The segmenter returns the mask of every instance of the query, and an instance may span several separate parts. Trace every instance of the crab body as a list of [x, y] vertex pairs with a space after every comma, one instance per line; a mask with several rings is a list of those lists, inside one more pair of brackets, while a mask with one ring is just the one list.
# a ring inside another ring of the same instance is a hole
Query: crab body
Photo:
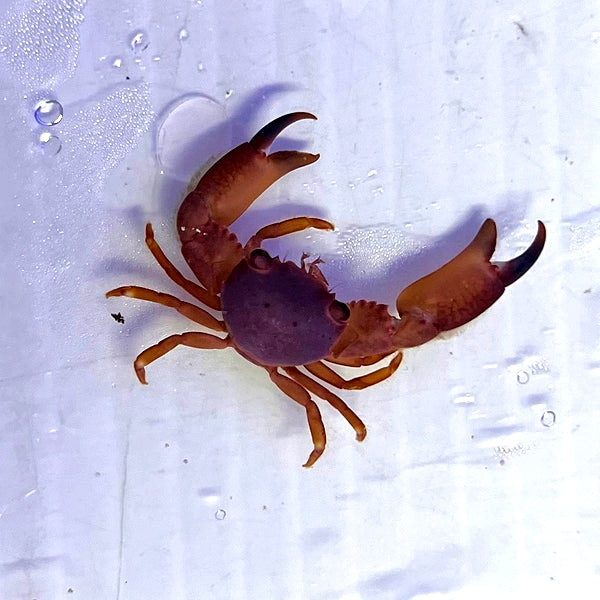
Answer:
[[233, 343], [247, 357], [253, 359], [259, 364], [271, 366], [297, 366], [319, 361], [330, 353], [332, 347], [345, 328], [345, 322], [336, 318], [336, 301], [324, 282], [311, 275], [293, 262], [281, 262], [255, 250], [250, 259], [240, 261], [224, 284], [221, 294], [221, 303], [224, 320]]
[[[307, 263], [305, 254], [300, 265], [273, 257], [261, 248], [262, 241], [311, 228], [330, 230], [335, 226], [320, 218], [298, 217], [264, 226], [244, 246], [228, 228], [264, 190], [286, 173], [317, 161], [318, 155], [293, 151], [282, 151], [267, 155], [265, 151], [284, 128], [301, 119], [314, 119], [313, 114], [296, 112], [277, 118], [259, 131], [251, 140], [230, 151], [209, 169], [179, 208], [176, 225], [182, 244], [182, 254], [199, 283], [186, 278], [165, 256], [154, 237], [150, 223], [146, 227], [146, 245], [167, 275], [199, 303], [194, 303], [145, 288], [128, 285], [109, 291], [106, 297], [127, 296], [169, 306], [210, 332], [194, 331], [168, 337], [143, 351], [133, 363], [140, 382], [146, 384], [145, 367], [179, 345], [202, 349], [234, 349], [243, 357], [266, 370], [273, 383], [285, 394], [305, 408], [314, 448], [304, 466], [312, 466], [325, 449], [326, 434], [319, 410], [311, 395], [321, 398], [336, 408], [354, 429], [359, 442], [367, 436], [365, 424], [330, 388], [361, 389], [385, 380], [395, 372], [402, 359], [402, 349], [417, 346], [435, 338], [440, 333], [463, 325], [482, 313], [502, 295], [506, 287], [522, 276], [537, 261], [545, 243], [545, 228], [540, 221], [534, 242], [524, 253], [509, 262], [490, 262], [496, 243], [496, 224], [487, 218], [473, 240], [458, 256], [431, 274], [410, 285], [397, 296], [398, 317], [390, 314], [388, 306], [364, 299], [344, 304], [336, 299], [319, 267], [320, 259]], [[326, 363], [355, 367], [374, 365], [385, 358], [388, 364], [346, 380]]]

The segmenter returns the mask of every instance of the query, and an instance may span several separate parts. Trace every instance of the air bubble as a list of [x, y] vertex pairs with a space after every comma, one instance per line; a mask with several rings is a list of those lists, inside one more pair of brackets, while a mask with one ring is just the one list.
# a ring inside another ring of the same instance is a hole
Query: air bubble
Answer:
[[61, 149], [61, 143], [60, 139], [56, 136], [47, 132], [42, 132], [39, 138], [39, 146], [42, 153], [47, 156], [53, 156], [57, 154]]
[[231, 97], [233, 93], [233, 91], [234, 90], [230, 89], [225, 92], [225, 98], [227, 99]]
[[524, 384], [528, 383], [529, 379], [529, 374], [525, 371], [523, 370], [519, 370], [516, 375], [518, 383], [520, 384]]
[[215, 519], [220, 520], [224, 520], [226, 517], [226, 511], [222, 509], [218, 509], [215, 513]]
[[46, 100], [46, 99], [39, 102], [36, 106], [34, 114], [35, 119], [40, 125], [51, 126], [58, 124], [63, 119], [63, 107], [57, 100]]
[[181, 28], [178, 33], [178, 37], [180, 41], [184, 41], [188, 39], [189, 37], [189, 33], [186, 28]]
[[546, 427], [551, 427], [555, 424], [556, 418], [556, 414], [552, 411], [550, 410], [546, 410], [542, 415], [540, 420], [542, 425]]
[[201, 72], [205, 70], [204, 64], [201, 62], [200, 61], [197, 65], [197, 69], [200, 73]]
[[208, 97], [200, 94], [189, 94], [179, 98], [169, 105], [159, 120], [156, 143], [156, 153], [161, 168], [170, 176], [188, 183], [204, 162], [213, 156], [218, 156], [231, 147], [231, 124], [227, 121], [224, 107]]
[[120, 68], [122, 65], [122, 59], [120, 58], [115, 58], [115, 59], [112, 64], [112, 66], [116, 68]]

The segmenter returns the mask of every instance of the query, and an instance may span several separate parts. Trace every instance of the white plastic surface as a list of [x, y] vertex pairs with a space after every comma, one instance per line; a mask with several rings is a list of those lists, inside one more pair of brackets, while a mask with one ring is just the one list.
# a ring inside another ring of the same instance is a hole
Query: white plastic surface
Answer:
[[[2, 107], [0, 251], [0, 599], [276, 599], [347, 600], [597, 598], [600, 587], [600, 284], [599, 130], [600, 124], [600, 10], [593, 0], [474, 2], [281, 1], [17, 0], [3, 6], [0, 21], [0, 102]], [[176, 350], [147, 368], [148, 386], [138, 384], [131, 361], [144, 348], [173, 333], [194, 327], [167, 308], [133, 300], [104, 298], [105, 290], [132, 283], [180, 295], [143, 246], [144, 224], [151, 220], [164, 251], [184, 270], [174, 227], [174, 213], [192, 174], [279, 115], [296, 110], [313, 111], [320, 120], [293, 125], [275, 146], [321, 152], [321, 160], [278, 181], [233, 228], [244, 239], [266, 223], [305, 213], [333, 220], [337, 231], [299, 234], [267, 245], [268, 250], [298, 260], [303, 250], [324, 258], [323, 270], [340, 299], [367, 298], [393, 304], [399, 290], [460, 252], [487, 216], [499, 223], [498, 259], [514, 257], [533, 240], [537, 218], [547, 223], [548, 243], [538, 263], [486, 313], [457, 333], [408, 352], [395, 377], [366, 391], [340, 393], [367, 424], [369, 435], [361, 445], [339, 413], [320, 402], [328, 436], [327, 451], [312, 470], [301, 469], [311, 447], [304, 412], [271, 385], [265, 373], [231, 352]], [[39, 100], [60, 101], [64, 117], [55, 125], [41, 126], [33, 116]]]

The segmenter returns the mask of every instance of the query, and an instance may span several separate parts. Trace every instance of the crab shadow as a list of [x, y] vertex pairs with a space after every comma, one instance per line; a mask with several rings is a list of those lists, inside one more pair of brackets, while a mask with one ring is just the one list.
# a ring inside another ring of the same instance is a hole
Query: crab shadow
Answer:
[[[522, 218], [531, 199], [528, 192], [513, 192], [502, 199], [501, 205], [508, 207], [502, 214], [491, 215], [485, 205], [476, 205], [450, 230], [433, 239], [423, 239], [393, 223], [353, 228], [346, 224], [336, 232], [302, 233], [267, 242], [268, 252], [297, 262], [304, 251], [325, 261], [322, 269], [332, 289], [341, 301], [364, 298], [393, 306], [400, 291], [416, 280], [434, 271], [453, 258], [469, 244], [486, 217], [495, 216], [508, 227]], [[198, 165], [204, 165], [196, 174], [196, 178], [228, 150], [250, 139], [256, 133], [259, 114], [265, 113], [265, 105], [273, 104], [277, 96], [298, 89], [294, 84], [279, 83], [259, 88], [245, 98], [230, 115], [202, 130], [179, 148], [173, 160], [176, 172], [188, 171]], [[279, 200], [274, 194], [284, 194], [287, 189], [296, 189], [299, 182], [306, 181], [306, 171], [287, 174], [282, 185], [271, 192], [271, 201], [264, 207], [254, 205], [233, 224], [231, 229], [243, 243], [260, 228], [271, 223], [298, 216], [309, 216], [336, 220], [335, 216], [321, 205]], [[165, 222], [175, 224], [176, 212], [190, 184], [188, 178], [165, 173], [158, 187], [160, 213]], [[276, 139], [271, 149], [303, 150], [311, 146], [310, 134], [303, 139], [281, 136]], [[136, 222], [132, 225], [142, 230], [145, 220], [143, 211], [136, 210], [129, 216]], [[367, 251], [359, 250], [361, 231], [368, 233]], [[162, 114], [167, 114], [182, 98], [178, 98], [165, 108]], [[323, 239], [325, 251], [315, 245]], [[112, 265], [126, 271], [130, 265]], [[159, 117], [154, 136], [158, 139]], [[337, 236], [333, 241], [321, 236]], [[308, 235], [316, 239], [307, 244]], [[379, 255], [378, 260], [372, 260], [374, 254]]]
[[[391, 222], [364, 227], [345, 225], [335, 233], [319, 232], [319, 241], [327, 239], [321, 236], [337, 235], [336, 249], [312, 253], [324, 262], [320, 267], [339, 300], [346, 301], [362, 299], [373, 300], [394, 307], [397, 295], [411, 283], [433, 272], [457, 256], [473, 239], [486, 219], [490, 217], [497, 221], [498, 229], [497, 245], [501, 246], [504, 237], [511, 231], [519, 228], [519, 224], [525, 217], [533, 198], [528, 191], [511, 191], [493, 204], [503, 206], [503, 210], [491, 212], [487, 204], [476, 204], [450, 229], [437, 235], [425, 238]], [[277, 249], [293, 258], [310, 251], [301, 234], [281, 240]], [[328, 219], [333, 215], [321, 212], [307, 216], [318, 216]], [[516, 257], [518, 252], [501, 255], [503, 260]], [[280, 211], [287, 216], [284, 205]]]
[[[484, 206], [474, 206], [462, 221], [458, 223], [451, 229], [434, 238], [420, 239], [414, 234], [403, 231], [391, 224], [369, 227], [369, 238], [380, 236], [380, 243], [376, 253], [394, 258], [379, 260], [373, 265], [369, 252], [373, 246], [372, 238], [369, 242], [367, 251], [356, 250], [351, 253], [344, 252], [322, 257], [324, 261], [323, 269], [339, 299], [343, 301], [357, 300], [363, 298], [394, 306], [396, 298], [401, 291], [415, 281], [436, 270], [459, 254], [471, 241], [486, 217]], [[374, 266], [373, 273], [369, 271]]]

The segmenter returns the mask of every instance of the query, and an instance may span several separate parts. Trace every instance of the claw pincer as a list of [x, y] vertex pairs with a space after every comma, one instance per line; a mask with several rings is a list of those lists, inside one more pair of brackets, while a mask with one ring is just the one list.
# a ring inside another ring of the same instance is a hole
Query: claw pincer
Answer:
[[[260, 247], [263, 241], [311, 228], [330, 230], [335, 227], [330, 222], [314, 217], [303, 216], [265, 225], [244, 246], [228, 228], [269, 186], [288, 172], [316, 161], [320, 155], [294, 151], [265, 152], [284, 128], [302, 119], [316, 119], [311, 113], [297, 112], [279, 117], [261, 129], [250, 141], [237, 146], [212, 166], [183, 201], [177, 214], [177, 229], [181, 240], [183, 256], [199, 283], [186, 278], [165, 255], [156, 241], [150, 223], [146, 228], [146, 245], [167, 275], [197, 301], [193, 303], [139, 286], [122, 286], [107, 293], [107, 297], [125, 296], [169, 306], [196, 324], [212, 332], [192, 331], [170, 336], [143, 351], [133, 362], [138, 379], [145, 384], [145, 367], [179, 345], [202, 349], [234, 349], [243, 357], [266, 370], [271, 380], [281, 391], [305, 409], [314, 448], [304, 466], [312, 466], [325, 449], [326, 435], [320, 412], [312, 396], [321, 398], [337, 409], [355, 431], [358, 442], [366, 438], [366, 426], [350, 407], [323, 383], [335, 388], [359, 390], [387, 379], [399, 368], [403, 349], [417, 346], [435, 338], [438, 334], [466, 324], [488, 308], [536, 262], [544, 247], [546, 232], [541, 221], [532, 245], [519, 257], [506, 262], [490, 262], [496, 244], [496, 225], [488, 218], [470, 244], [458, 256], [434, 272], [408, 286], [397, 296], [398, 317], [390, 314], [387, 306], [366, 299], [343, 304], [336, 299], [319, 267], [320, 259], [308, 262], [303, 254], [300, 265], [271, 256]], [[326, 363], [351, 367], [371, 366], [386, 358], [388, 364], [346, 380]], [[222, 314], [220, 318], [204, 309], [202, 305]]]
[[286, 173], [317, 161], [320, 155], [293, 151], [279, 151], [267, 156], [265, 152], [281, 132], [290, 125], [302, 119], [317, 119], [314, 115], [303, 111], [282, 116], [265, 126], [248, 142], [243, 143], [232, 150], [211, 167], [201, 179], [195, 189], [184, 199], [177, 216], [177, 227], [183, 244], [192, 237], [195, 229], [205, 224], [208, 218], [225, 227], [232, 223], [271, 185]]
[[521, 255], [509, 261], [501, 263], [490, 262], [496, 243], [496, 226], [493, 220], [487, 218], [472, 242], [459, 255], [436, 271], [408, 286], [397, 298], [396, 306], [401, 319], [399, 330], [396, 334], [396, 343], [404, 348], [420, 345], [432, 339], [442, 332], [451, 330], [469, 322], [489, 308], [504, 292], [506, 287], [512, 284], [530, 269], [540, 255], [545, 243], [546, 231], [542, 222], [538, 221], [537, 235], [528, 249]]

